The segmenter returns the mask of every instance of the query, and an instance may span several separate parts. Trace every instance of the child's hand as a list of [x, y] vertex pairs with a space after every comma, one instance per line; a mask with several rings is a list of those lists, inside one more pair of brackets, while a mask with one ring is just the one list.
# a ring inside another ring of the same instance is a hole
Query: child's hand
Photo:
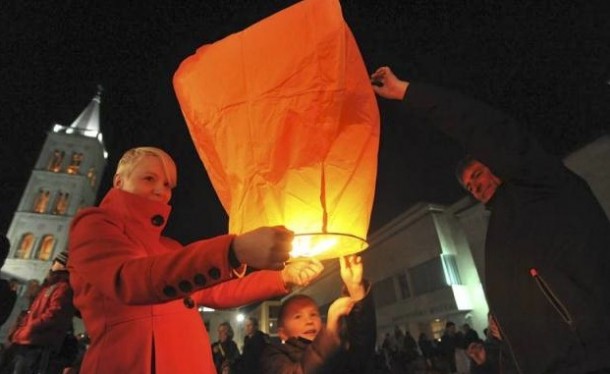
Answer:
[[363, 271], [363, 265], [361, 257], [356, 255], [351, 255], [340, 258], [341, 276], [352, 300], [355, 302], [362, 300], [366, 295], [366, 291], [362, 281]]
[[328, 311], [327, 316], [327, 322], [326, 327], [327, 331], [339, 339], [340, 323], [340, 317], [349, 315], [354, 305], [354, 301], [349, 297], [340, 297], [331, 304]]
[[322, 272], [324, 268], [323, 264], [319, 260], [311, 258], [312, 259], [297, 259], [287, 263], [281, 274], [284, 282], [287, 286], [306, 286]]

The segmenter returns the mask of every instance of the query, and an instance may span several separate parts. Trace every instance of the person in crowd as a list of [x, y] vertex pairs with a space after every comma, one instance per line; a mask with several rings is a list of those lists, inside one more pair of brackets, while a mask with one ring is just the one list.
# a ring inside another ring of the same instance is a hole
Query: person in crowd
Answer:
[[[372, 364], [375, 350], [376, 322], [374, 304], [370, 289], [363, 279], [363, 265], [360, 256], [347, 256], [340, 259], [340, 271], [348, 296], [340, 297], [331, 304], [328, 310], [326, 326], [323, 325], [318, 305], [311, 297], [301, 294], [293, 295], [283, 302], [280, 308], [278, 320], [278, 334], [283, 343], [267, 345], [261, 359], [262, 373], [366, 373], [367, 365]], [[346, 323], [342, 324], [342, 316], [347, 316]]]
[[436, 348], [433, 342], [428, 338], [426, 334], [422, 332], [418, 338], [418, 345], [421, 352], [426, 362], [426, 369], [432, 369], [436, 366], [434, 361], [436, 354]]
[[[17, 296], [17, 294], [14, 286], [12, 286], [10, 281], [4, 279], [0, 279], [0, 326], [4, 324], [9, 317], [14, 307]], [[3, 267], [10, 250], [10, 242], [5, 235], [0, 235], [0, 269]]]
[[242, 374], [261, 374], [262, 372], [260, 366], [260, 358], [264, 349], [270, 342], [270, 337], [259, 329], [259, 322], [257, 318], [253, 317], [247, 317], [245, 325], [245, 332], [244, 343], [241, 356], [237, 365], [237, 373]]
[[430, 85], [398, 79], [389, 67], [381, 67], [372, 74], [373, 90], [381, 97], [403, 101], [405, 110], [425, 120], [459, 142], [470, 155], [458, 165], [457, 176], [462, 186], [491, 211], [487, 230], [485, 249], [486, 296], [491, 311], [501, 333], [496, 337], [510, 353], [518, 370], [524, 373], [587, 373], [610, 369], [610, 321], [607, 317], [610, 301], [610, 222], [586, 182], [564, 166], [560, 160], [544, 151], [532, 137], [528, 135], [514, 119], [476, 100]]
[[72, 326], [72, 318], [75, 312], [72, 302], [73, 293], [69, 283], [69, 277], [66, 267], [68, 252], [62, 252], [54, 258], [49, 272], [30, 308], [17, 322], [16, 326], [9, 336], [12, 361], [11, 365], [13, 374], [49, 373], [61, 373], [62, 367], [57, 359], [66, 335]]
[[458, 341], [458, 337], [456, 334], [456, 327], [454, 322], [448, 321], [446, 323], [444, 332], [440, 340], [439, 346], [439, 350], [441, 354], [444, 365], [443, 366], [447, 369], [449, 373], [453, 373], [457, 372], [456, 363], [456, 349]]
[[234, 335], [234, 332], [230, 323], [225, 321], [220, 324], [218, 328], [218, 341], [213, 343], [211, 349], [212, 349], [213, 359], [217, 374], [233, 374], [235, 371], [235, 365], [240, 357], [239, 349], [233, 339]]
[[472, 329], [468, 323], [466, 323], [462, 325], [462, 330], [464, 335], [465, 345], [467, 347], [468, 347], [470, 343], [477, 341], [481, 340], [480, 339], [476, 330]]
[[[287, 266], [293, 233], [283, 227], [264, 227], [239, 235], [225, 235], [184, 245], [162, 235], [171, 208], [168, 204], [177, 180], [176, 164], [167, 153], [156, 147], [138, 147], [127, 151], [120, 160], [113, 181], [113, 186], [98, 207], [84, 209], [73, 219], [69, 241], [71, 281], [75, 294], [75, 305], [81, 314], [91, 342], [82, 364], [82, 371], [88, 373], [138, 372], [143, 373], [211, 373], [215, 371], [208, 335], [196, 306], [203, 305], [219, 309], [236, 307], [273, 297], [286, 294], [292, 285], [304, 285], [321, 272], [322, 264], [316, 261], [292, 261]], [[245, 276], [246, 266], [261, 270]]]

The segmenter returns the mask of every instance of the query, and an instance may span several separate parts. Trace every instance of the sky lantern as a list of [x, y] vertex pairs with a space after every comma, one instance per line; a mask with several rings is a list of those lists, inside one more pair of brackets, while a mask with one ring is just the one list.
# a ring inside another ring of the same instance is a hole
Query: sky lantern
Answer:
[[339, 2], [330, 0], [305, 0], [281, 11], [239, 32], [214, 43], [203, 46], [182, 62], [174, 77], [174, 88], [193, 141], [213, 185], [229, 217], [229, 232], [238, 234], [263, 226], [283, 225], [295, 232], [292, 256], [326, 259], [359, 252], [367, 247], [366, 239], [374, 195], [379, 137], [379, 113], [366, 69], [351, 31], [343, 19]]

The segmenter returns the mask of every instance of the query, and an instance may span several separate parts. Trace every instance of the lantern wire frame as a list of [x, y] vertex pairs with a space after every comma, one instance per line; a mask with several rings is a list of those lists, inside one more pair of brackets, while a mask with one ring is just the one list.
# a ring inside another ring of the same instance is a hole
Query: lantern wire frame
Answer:
[[319, 260], [326, 260], [351, 255], [362, 251], [369, 247], [366, 240], [355, 235], [343, 233], [331, 232], [319, 232], [317, 233], [299, 233], [295, 234], [292, 244], [291, 258], [294, 260], [300, 258], [309, 258], [313, 257]]

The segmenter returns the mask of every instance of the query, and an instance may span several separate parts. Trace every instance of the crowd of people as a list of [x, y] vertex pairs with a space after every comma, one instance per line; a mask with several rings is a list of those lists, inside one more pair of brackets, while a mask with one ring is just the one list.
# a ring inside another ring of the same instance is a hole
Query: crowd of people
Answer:
[[[156, 147], [138, 147], [127, 151], [119, 161], [111, 188], [98, 206], [81, 210], [72, 222], [68, 251], [55, 256], [48, 275], [10, 331], [10, 346], [2, 351], [1, 373], [67, 372], [100, 373], [358, 373], [377, 372], [408, 373], [412, 362], [422, 359], [427, 369], [450, 373], [602, 373], [610, 371], [610, 322], [605, 315], [610, 308], [610, 222], [584, 180], [567, 169], [559, 160], [546, 153], [512, 118], [480, 102], [434, 86], [401, 80], [386, 66], [372, 73], [373, 89], [380, 97], [402, 101], [404, 109], [422, 118], [457, 141], [471, 154], [458, 165], [457, 176], [462, 186], [491, 211], [486, 244], [486, 295], [490, 310], [488, 329], [484, 341], [466, 324], [460, 332], [450, 321], [438, 343], [421, 333], [417, 339], [397, 327], [392, 338], [389, 333], [375, 357], [376, 320], [370, 285], [363, 277], [363, 260], [357, 255], [339, 259], [344, 292], [328, 309], [325, 324], [315, 299], [299, 294], [286, 298], [279, 309], [279, 342], [271, 342], [251, 318], [241, 354], [228, 322], [218, 327], [218, 341], [211, 344], [197, 307], [232, 308], [290, 294], [292, 287], [308, 285], [324, 270], [317, 260], [289, 261], [293, 232], [284, 227], [263, 227], [238, 235], [229, 234], [184, 245], [161, 234], [169, 219], [171, 193], [177, 182], [177, 168], [170, 155]], [[1, 281], [3, 323], [14, 307], [17, 292], [14, 283]], [[83, 319], [88, 336], [75, 340], [71, 324], [75, 313]], [[2, 239], [2, 263], [8, 252], [6, 240]]]

